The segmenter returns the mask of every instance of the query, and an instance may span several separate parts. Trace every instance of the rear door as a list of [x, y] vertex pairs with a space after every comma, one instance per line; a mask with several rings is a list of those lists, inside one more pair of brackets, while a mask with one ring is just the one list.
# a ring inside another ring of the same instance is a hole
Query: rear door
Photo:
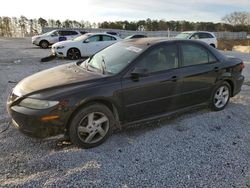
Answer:
[[[159, 45], [148, 51], [143, 55], [139, 58], [134, 66], [122, 80], [122, 85], [124, 108], [125, 115], [127, 120], [131, 121], [140, 119], [169, 112], [169, 111], [180, 108], [178, 97], [179, 98], [181, 90], [180, 89], [180, 81], [178, 80], [181, 76], [178, 67], [179, 60], [178, 59], [178, 49], [176, 44], [163, 44]], [[147, 74], [138, 78], [138, 81], [131, 78], [131, 73], [135, 69], [141, 69], [147, 70]]]
[[180, 43], [181, 59], [181, 68], [180, 68], [182, 76], [182, 95], [181, 99], [182, 107], [203, 103], [210, 100], [211, 92], [214, 86], [220, 71], [221, 63], [217, 59], [209, 50], [202, 45], [195, 43], [190, 42], [192, 41], [184, 41]]

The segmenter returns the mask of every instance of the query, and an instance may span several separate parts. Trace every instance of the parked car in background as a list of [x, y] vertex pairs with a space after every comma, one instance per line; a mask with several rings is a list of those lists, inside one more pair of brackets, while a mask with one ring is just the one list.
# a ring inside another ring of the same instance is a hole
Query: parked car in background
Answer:
[[[8, 97], [7, 108], [13, 123], [20, 131], [28, 135], [38, 137], [45, 137], [51, 134], [66, 133], [74, 144], [80, 147], [87, 148], [98, 146], [110, 136], [115, 127], [132, 123], [136, 123], [190, 110], [196, 108], [209, 106], [216, 111], [224, 109], [227, 105], [230, 98], [240, 92], [244, 79], [242, 72], [244, 65], [241, 59], [225, 57], [217, 50], [203, 42], [192, 40], [168, 40], [161, 38], [147, 38], [143, 39], [124, 40], [106, 48], [84, 61], [80, 61], [52, 68], [35, 74], [24, 79], [16, 85]], [[89, 35], [82, 42], [87, 39], [91, 40]]]
[[78, 59], [82, 57], [87, 57], [92, 55], [106, 47], [122, 39], [119, 38], [119, 37], [108, 34], [102, 33], [88, 33], [86, 34], [78, 37], [72, 40], [65, 41], [59, 42], [53, 45], [51, 49], [53, 54], [59, 57], [66, 57], [70, 59]]
[[217, 46], [218, 42], [216, 37], [213, 33], [204, 31], [186, 31], [184, 32], [183, 32], [177, 35], [175, 38], [180, 39], [195, 39], [200, 40], [206, 43], [215, 48], [217, 48]]
[[118, 36], [120, 35], [116, 32], [111, 31], [107, 31], [106, 33], [112, 35]]
[[145, 38], [148, 36], [140, 34], [136, 34], [134, 35], [127, 36], [127, 37], [123, 39], [128, 39], [141, 38]]
[[65, 40], [69, 40], [77, 37], [83, 34], [81, 32], [77, 30], [65, 29], [58, 29], [56, 30], [55, 30], [45, 33], [41, 35], [33, 36], [32, 39], [32, 44], [34, 44], [41, 47], [42, 48], [47, 48], [51, 45], [57, 42]]

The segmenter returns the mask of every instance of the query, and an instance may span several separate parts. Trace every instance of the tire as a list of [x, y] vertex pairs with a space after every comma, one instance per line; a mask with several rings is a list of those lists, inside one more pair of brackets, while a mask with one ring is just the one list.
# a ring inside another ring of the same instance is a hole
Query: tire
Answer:
[[41, 40], [43, 41], [40, 41], [39, 46], [44, 49], [48, 48], [49, 46], [49, 42], [45, 40]]
[[94, 104], [87, 106], [82, 109], [79, 111], [77, 113], [73, 118], [70, 125], [69, 130], [69, 135], [71, 142], [79, 147], [84, 148], [90, 148], [95, 147], [101, 144], [112, 134], [115, 122], [114, 116], [113, 115], [109, 108], [104, 105], [100, 104]]
[[67, 53], [67, 58], [73, 60], [80, 59], [81, 58], [81, 54], [79, 50], [76, 48], [72, 48], [68, 50]]
[[223, 83], [216, 87], [213, 93], [212, 97], [211, 106], [212, 110], [219, 111], [224, 109], [227, 105], [230, 99], [231, 93], [231, 87], [227, 82], [223, 82]]

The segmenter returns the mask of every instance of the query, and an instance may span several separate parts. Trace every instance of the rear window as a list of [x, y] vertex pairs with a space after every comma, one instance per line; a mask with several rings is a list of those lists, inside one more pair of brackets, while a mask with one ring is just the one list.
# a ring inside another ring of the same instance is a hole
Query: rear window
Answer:
[[199, 37], [200, 39], [209, 38], [215, 38], [209, 33], [199, 33]]
[[102, 37], [103, 42], [104, 41], [109, 41], [116, 40], [116, 38], [110, 36], [104, 35]]
[[182, 65], [183, 67], [188, 66], [203, 64], [210, 63], [217, 61], [215, 57], [208, 51], [204, 48], [198, 45], [190, 44], [183, 44], [181, 45], [182, 55]]
[[79, 34], [75, 31], [63, 30], [65, 31], [58, 31], [59, 35], [64, 36], [75, 35]]

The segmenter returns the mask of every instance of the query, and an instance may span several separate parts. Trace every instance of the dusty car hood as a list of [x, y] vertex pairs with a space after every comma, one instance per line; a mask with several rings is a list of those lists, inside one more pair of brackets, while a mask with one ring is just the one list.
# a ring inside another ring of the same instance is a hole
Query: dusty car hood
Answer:
[[21, 96], [41, 90], [70, 84], [86, 81], [102, 77], [102, 75], [95, 73], [87, 71], [80, 67], [75, 63], [72, 63], [68, 64], [59, 66], [39, 72], [30, 76], [25, 78], [17, 84], [13, 91], [17, 96]]

